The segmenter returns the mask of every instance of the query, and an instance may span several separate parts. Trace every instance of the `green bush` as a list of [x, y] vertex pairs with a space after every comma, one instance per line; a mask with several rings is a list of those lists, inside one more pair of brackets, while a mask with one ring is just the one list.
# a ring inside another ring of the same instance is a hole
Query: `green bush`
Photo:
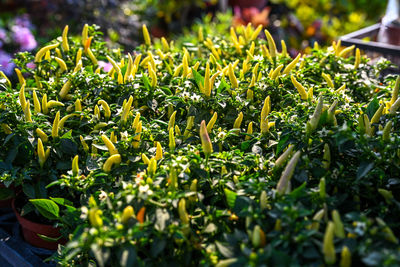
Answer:
[[[250, 27], [231, 30], [230, 37], [200, 30], [199, 36], [177, 46], [164, 40], [155, 44], [145, 35], [145, 43], [131, 54], [107, 50], [96, 27], [85, 28], [81, 39], [62, 39], [54, 40], [35, 55], [22, 52], [15, 60], [25, 77], [17, 84], [9, 84], [4, 76], [0, 81], [1, 127], [0, 141], [3, 145], [0, 155], [1, 178], [5, 184], [22, 185], [29, 210], [61, 226], [69, 242], [53, 257], [63, 266], [85, 266], [92, 263], [101, 266], [183, 265], [224, 266], [300, 266], [341, 265], [394, 266], [400, 264], [398, 245], [399, 225], [399, 128], [400, 120], [398, 92], [400, 81], [393, 76], [381, 77], [379, 72], [390, 65], [386, 60], [370, 66], [367, 58], [337, 44], [322, 50], [315, 47], [310, 54], [291, 59], [285, 51], [277, 52], [272, 38], [257, 39], [257, 31]], [[100, 68], [108, 61], [114, 66], [107, 72]], [[25, 65], [33, 60], [36, 66], [32, 70]]]

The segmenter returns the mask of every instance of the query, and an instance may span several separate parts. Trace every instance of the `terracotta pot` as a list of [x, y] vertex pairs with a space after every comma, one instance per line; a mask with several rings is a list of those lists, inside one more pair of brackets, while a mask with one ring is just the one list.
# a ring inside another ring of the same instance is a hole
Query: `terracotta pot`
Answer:
[[17, 211], [15, 207], [15, 198], [12, 201], [12, 207], [19, 223], [21, 225], [23, 236], [26, 242], [34, 246], [46, 249], [53, 250], [57, 250], [59, 244], [66, 244], [66, 239], [62, 238], [56, 241], [50, 241], [42, 239], [38, 234], [43, 235], [47, 237], [54, 238], [58, 239], [61, 235], [60, 228], [56, 228], [51, 225], [42, 224], [33, 222], [21, 216]]

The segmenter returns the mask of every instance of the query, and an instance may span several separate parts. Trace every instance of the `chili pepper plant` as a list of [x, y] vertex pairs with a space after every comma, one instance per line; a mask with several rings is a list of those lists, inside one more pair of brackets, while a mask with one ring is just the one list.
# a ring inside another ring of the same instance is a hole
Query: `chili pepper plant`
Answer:
[[[195, 35], [178, 45], [164, 38], [154, 42], [143, 25], [144, 43], [131, 53], [107, 49], [97, 27], [84, 25], [81, 37], [70, 38], [67, 26], [61, 37], [54, 40], [34, 54], [27, 52], [18, 54], [15, 60], [19, 82], [12, 85], [4, 74], [0, 81], [1, 133], [0, 167], [2, 183], [23, 188], [20, 197], [24, 199], [23, 215], [60, 226], [69, 241], [52, 257], [62, 266], [153, 266], [157, 265], [248, 266], [395, 266], [400, 264], [399, 237], [400, 148], [399, 76], [379, 74], [391, 64], [385, 60], [372, 64], [354, 47], [342, 48], [340, 41], [327, 48], [314, 47], [311, 53], [290, 58], [283, 43], [283, 51], [277, 51], [275, 43], [268, 31], [250, 26], [230, 29], [228, 35], [212, 33], [199, 27]], [[105, 71], [102, 62], [111, 63], [112, 69]], [[267, 40], [256, 37], [264, 33]], [[26, 67], [33, 61], [35, 68]]]

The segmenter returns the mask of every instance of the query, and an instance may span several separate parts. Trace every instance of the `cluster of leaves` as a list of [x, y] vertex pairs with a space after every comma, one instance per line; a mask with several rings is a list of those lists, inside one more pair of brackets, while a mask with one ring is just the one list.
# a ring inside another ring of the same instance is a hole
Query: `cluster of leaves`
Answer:
[[[396, 76], [380, 77], [379, 72], [390, 64], [386, 60], [374, 65], [367, 64], [368, 58], [347, 56], [349, 51], [337, 44], [327, 49], [316, 49], [298, 59], [292, 70], [284, 71], [293, 60], [284, 51], [277, 53], [272, 40], [258, 39], [251, 26], [231, 30], [231, 39], [200, 30], [198, 36], [178, 47], [164, 40], [152, 46], [144, 28], [146, 44], [134, 50], [135, 65], [130, 55], [105, 49], [100, 33], [93, 27], [82, 34], [83, 38], [68, 38], [69, 49], [65, 49], [65, 38], [61, 47], [49, 49], [42, 57], [37, 56], [34, 70], [25, 66], [35, 58], [29, 53], [20, 53], [15, 61], [25, 75], [18, 84], [10, 85], [5, 78], [0, 80], [1, 131], [0, 172], [4, 184], [22, 185], [23, 192], [44, 217], [58, 221], [70, 241], [55, 256], [60, 265], [85, 266], [94, 262], [100, 266], [191, 265], [241, 266], [245, 265], [316, 266], [327, 264], [383, 266], [394, 266], [400, 264], [398, 245], [400, 204], [398, 199], [400, 167], [399, 134], [400, 112], [389, 112], [397, 96], [394, 92]], [[30, 122], [27, 116], [27, 108], [21, 109], [22, 90], [30, 104], [34, 102], [33, 89], [40, 99], [57, 100], [62, 104], [50, 106], [46, 114], [32, 110]], [[50, 148], [48, 156], [41, 165], [38, 150], [39, 137], [37, 127], [49, 137], [44, 148]], [[201, 121], [209, 122], [216, 116], [216, 123], [199, 136]], [[113, 67], [108, 73], [97, 66], [101, 60], [113, 62]], [[309, 93], [305, 99], [292, 80], [296, 78]], [[54, 122], [58, 112], [59, 119], [72, 114], [60, 127]], [[62, 69], [56, 57], [65, 61], [67, 69]], [[112, 116], [107, 116], [107, 108], [99, 100], [107, 102]], [[372, 128], [366, 131], [365, 126], [374, 117]], [[115, 147], [111, 148], [103, 135], [108, 137]], [[392, 127], [388, 131], [383, 130], [390, 120]], [[70, 83], [69, 94], [65, 94], [66, 83]], [[333, 115], [330, 105], [337, 103]], [[270, 103], [269, 112], [265, 112], [266, 103]], [[321, 113], [315, 122], [318, 106]], [[278, 185], [285, 182], [283, 191]], [[50, 44], [61, 43], [60, 38]], [[331, 232], [333, 220], [335, 233]], [[314, 126], [310, 131], [310, 119]]]

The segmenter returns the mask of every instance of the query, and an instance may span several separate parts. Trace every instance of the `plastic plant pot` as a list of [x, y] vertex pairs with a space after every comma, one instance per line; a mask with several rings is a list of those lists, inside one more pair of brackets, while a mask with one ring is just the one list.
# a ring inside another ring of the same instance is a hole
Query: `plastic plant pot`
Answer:
[[65, 244], [66, 240], [61, 237], [60, 228], [56, 228], [51, 225], [37, 223], [29, 220], [21, 216], [16, 209], [15, 204], [15, 197], [12, 201], [12, 206], [13, 210], [22, 229], [23, 236], [26, 242], [34, 246], [41, 248], [52, 250], [57, 250], [59, 244]]

